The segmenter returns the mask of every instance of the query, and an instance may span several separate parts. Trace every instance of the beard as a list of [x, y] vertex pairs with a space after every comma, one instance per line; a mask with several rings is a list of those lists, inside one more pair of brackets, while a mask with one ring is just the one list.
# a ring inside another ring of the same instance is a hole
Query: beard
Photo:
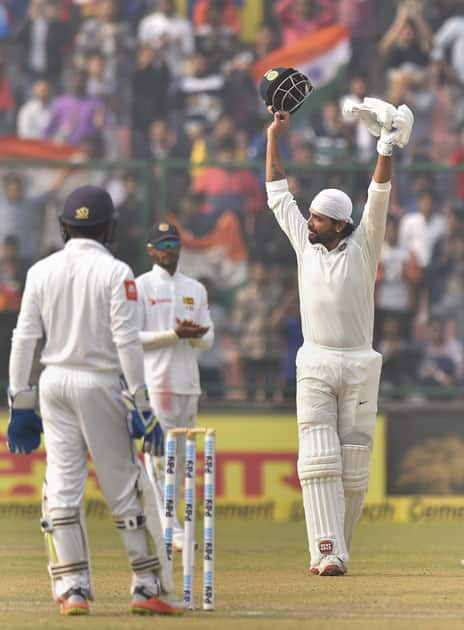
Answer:
[[310, 232], [308, 234], [308, 239], [310, 243], [314, 245], [319, 243], [325, 245], [332, 242], [341, 236], [333, 229], [328, 230], [322, 233]]

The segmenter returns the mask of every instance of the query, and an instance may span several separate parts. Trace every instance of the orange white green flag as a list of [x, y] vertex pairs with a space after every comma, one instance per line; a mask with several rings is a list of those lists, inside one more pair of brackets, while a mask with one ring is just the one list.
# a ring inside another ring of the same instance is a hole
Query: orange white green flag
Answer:
[[277, 49], [255, 62], [252, 67], [252, 75], [257, 85], [267, 70], [277, 67], [293, 67], [309, 77], [315, 89], [308, 103], [313, 103], [317, 100], [324, 99], [341, 85], [346, 75], [347, 66], [351, 58], [351, 33], [344, 25], [332, 25], [302, 38], [298, 43]]

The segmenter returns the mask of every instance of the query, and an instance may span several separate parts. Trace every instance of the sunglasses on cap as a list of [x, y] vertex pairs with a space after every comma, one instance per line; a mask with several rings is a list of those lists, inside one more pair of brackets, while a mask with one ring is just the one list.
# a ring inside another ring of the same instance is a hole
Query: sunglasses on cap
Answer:
[[180, 240], [175, 238], [166, 239], [155, 243], [150, 244], [155, 249], [159, 251], [174, 250], [180, 248]]

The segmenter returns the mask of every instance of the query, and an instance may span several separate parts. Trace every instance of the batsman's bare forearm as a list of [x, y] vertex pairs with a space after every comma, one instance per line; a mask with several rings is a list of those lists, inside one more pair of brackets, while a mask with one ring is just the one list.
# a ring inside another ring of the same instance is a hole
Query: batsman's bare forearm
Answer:
[[269, 182], [284, 179], [286, 175], [280, 155], [280, 151], [278, 143], [278, 138], [275, 133], [268, 131], [267, 136], [266, 163], [266, 182]]
[[390, 156], [378, 155], [377, 161], [373, 176], [373, 180], [378, 183], [385, 183], [390, 182], [392, 174], [392, 159]]

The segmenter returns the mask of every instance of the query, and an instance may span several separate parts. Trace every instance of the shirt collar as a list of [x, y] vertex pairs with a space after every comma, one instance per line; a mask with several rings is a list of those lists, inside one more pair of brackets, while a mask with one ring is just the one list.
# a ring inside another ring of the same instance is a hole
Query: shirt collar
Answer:
[[346, 250], [348, 242], [348, 237], [343, 237], [334, 249], [329, 251], [326, 246], [321, 243], [310, 244], [313, 249], [317, 251], [320, 251], [325, 254], [334, 254], [338, 252], [342, 252]]
[[175, 272], [171, 277], [171, 274], [167, 271], [157, 264], [155, 263], [152, 268], [152, 272], [157, 278], [162, 279], [166, 281], [174, 281], [176, 278], [178, 274], [178, 270], [177, 268]]
[[65, 249], [79, 250], [80, 249], [94, 249], [99, 250], [111, 255], [110, 251], [106, 248], [104, 244], [97, 241], [93, 239], [85, 238], [72, 238], [67, 241], [65, 245]]

